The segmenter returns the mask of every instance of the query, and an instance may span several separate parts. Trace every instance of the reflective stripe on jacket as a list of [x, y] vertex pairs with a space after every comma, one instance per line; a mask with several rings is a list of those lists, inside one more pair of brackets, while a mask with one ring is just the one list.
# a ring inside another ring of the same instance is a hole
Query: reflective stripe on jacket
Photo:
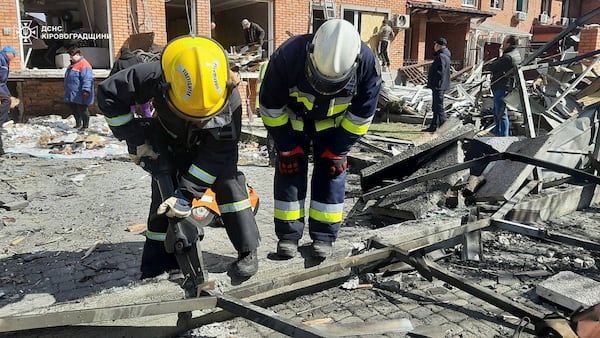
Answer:
[[294, 36], [287, 40], [271, 57], [261, 86], [259, 95], [261, 116], [265, 125], [272, 135], [279, 149], [283, 151], [290, 150], [298, 145], [291, 132], [301, 130], [307, 122], [315, 125], [314, 130], [318, 132], [335, 128], [331, 149], [334, 153], [341, 154], [347, 152], [354, 142], [367, 131], [376, 110], [378, 97], [381, 87], [381, 77], [379, 65], [376, 57], [366, 44], [362, 43], [358, 67], [355, 76], [341, 92], [331, 96], [322, 95], [316, 92], [309, 83], [305, 75], [306, 53], [306, 46], [312, 39], [312, 34]]

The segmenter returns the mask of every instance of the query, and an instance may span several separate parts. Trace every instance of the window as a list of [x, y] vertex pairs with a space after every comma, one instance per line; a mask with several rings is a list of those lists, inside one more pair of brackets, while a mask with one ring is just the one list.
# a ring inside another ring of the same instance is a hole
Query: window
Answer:
[[504, 4], [504, 0], [491, 0], [491, 2], [490, 7], [494, 9], [503, 9]]
[[53, 1], [40, 0], [36, 1], [23, 1], [20, 14], [21, 20], [20, 32], [25, 58], [25, 68], [52, 69], [66, 67], [69, 63], [69, 58], [65, 51], [72, 45], [78, 45], [82, 50], [84, 57], [97, 69], [110, 69], [109, 47], [111, 42], [108, 26], [108, 0], [71, 0]]
[[552, 14], [551, 13], [551, 1], [549, 0], [542, 0], [541, 7], [541, 9], [540, 13], [545, 13], [548, 15]]
[[516, 11], [523, 12], [525, 12], [526, 14], [528, 7], [528, 0], [517, 0], [516, 3]]
[[476, 0], [462, 0], [462, 4], [463, 6], [467, 6], [474, 7], [476, 4]]
[[362, 41], [369, 43], [377, 40], [372, 38], [378, 31], [383, 20], [389, 20], [390, 16], [390, 13], [375, 12], [360, 9], [360, 10], [349, 8], [342, 8], [343, 18], [353, 24], [358, 31]]

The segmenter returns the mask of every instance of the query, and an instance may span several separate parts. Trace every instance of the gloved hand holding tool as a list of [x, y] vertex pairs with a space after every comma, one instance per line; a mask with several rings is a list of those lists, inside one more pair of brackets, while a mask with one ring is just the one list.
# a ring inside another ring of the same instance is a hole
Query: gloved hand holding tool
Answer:
[[151, 144], [150, 144], [146, 142], [146, 143], [140, 145], [136, 147], [135, 154], [130, 154], [131, 159], [133, 160], [135, 164], [139, 165], [142, 159], [142, 158], [146, 157], [151, 159], [152, 160], [157, 160], [159, 155], [154, 150]]
[[297, 174], [300, 170], [300, 164], [305, 161], [305, 154], [303, 148], [298, 146], [290, 151], [280, 151], [278, 154], [278, 171], [282, 174], [286, 175], [290, 175]]
[[157, 210], [157, 214], [160, 215], [164, 214], [168, 217], [175, 218], [183, 218], [187, 217], [191, 215], [191, 208], [192, 204], [190, 200], [185, 197], [181, 190], [177, 189], [174, 192], [172, 196], [168, 198], [159, 206]]
[[329, 173], [331, 177], [337, 177], [347, 169], [347, 159], [345, 155], [338, 155], [334, 154], [328, 149], [326, 149], [321, 156], [321, 160], [324, 161], [326, 165], [329, 169]]

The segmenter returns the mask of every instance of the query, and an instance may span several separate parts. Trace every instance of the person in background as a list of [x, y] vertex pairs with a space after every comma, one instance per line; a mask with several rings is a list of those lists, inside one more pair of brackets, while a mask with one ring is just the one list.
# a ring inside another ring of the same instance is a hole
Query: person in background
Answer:
[[64, 78], [64, 100], [68, 105], [76, 121], [75, 129], [83, 130], [89, 127], [90, 114], [89, 116], [88, 106], [94, 102], [94, 79], [92, 67], [88, 61], [81, 55], [81, 50], [76, 46], [68, 48], [68, 53], [72, 62], [66, 70]]
[[[11, 105], [11, 95], [7, 83], [10, 70], [10, 62], [15, 59], [17, 52], [13, 46], [4, 46], [0, 52], [0, 129], [2, 129], [3, 124], [10, 120], [9, 116]], [[1, 133], [0, 131], [0, 156], [5, 154]]]
[[428, 78], [426, 87], [432, 89], [432, 107], [433, 117], [431, 121], [430, 126], [422, 131], [429, 132], [434, 132], [445, 123], [447, 117], [444, 108], [444, 97], [445, 91], [450, 87], [450, 78], [451, 56], [450, 50], [447, 47], [447, 41], [444, 37], [437, 39], [434, 43], [434, 61], [430, 67], [428, 74]]
[[274, 140], [277, 153], [274, 181], [274, 214], [275, 232], [278, 238], [277, 255], [283, 258], [290, 258], [296, 255], [305, 224], [304, 202], [307, 195], [308, 175], [308, 155], [312, 145], [314, 164], [311, 186], [311, 197], [308, 221], [311, 244], [311, 256], [318, 261], [331, 256], [343, 218], [347, 161], [346, 156], [350, 149], [367, 131], [375, 114], [382, 82], [380, 66], [375, 54], [360, 38], [358, 32], [350, 22], [339, 19], [329, 19], [313, 34], [296, 35], [284, 42], [270, 58], [259, 93], [260, 114], [266, 128]]
[[506, 97], [514, 85], [514, 74], [513, 69], [522, 61], [520, 53], [516, 48], [517, 40], [515, 36], [510, 35], [505, 38], [501, 46], [502, 52], [502, 56], [489, 64], [487, 69], [492, 72], [491, 83], [491, 87], [493, 94], [493, 100], [494, 104], [493, 111], [495, 123], [492, 133], [498, 136], [509, 136], [509, 120], [506, 105], [503, 99]]
[[392, 28], [389, 20], [382, 20], [382, 25], [378, 33], [377, 32], [379, 43], [379, 55], [381, 59], [382, 65], [382, 71], [389, 71], [390, 64], [389, 53], [388, 54], [389, 45], [394, 38], [395, 34]]
[[[109, 74], [110, 77], [119, 71], [139, 63], [142, 63], [143, 61], [140, 57], [135, 54], [127, 47], [123, 47], [120, 51], [120, 55], [118, 60], [114, 64]], [[141, 104], [142, 116], [148, 118], [152, 117], [152, 110], [150, 102], [146, 102]], [[132, 104], [130, 107], [130, 111], [134, 114], [137, 114], [137, 104]]]
[[[163, 157], [173, 168], [172, 178], [175, 190], [172, 195], [162, 199], [157, 180], [153, 178], [151, 199], [146, 236], [141, 265], [142, 279], [153, 277], [179, 268], [176, 257], [165, 249], [165, 240], [170, 218], [178, 220], [191, 217], [192, 199], [201, 199], [208, 188], [213, 189], [228, 237], [238, 253], [238, 258], [228, 267], [231, 277], [242, 278], [253, 276], [258, 270], [257, 249], [259, 245], [259, 232], [249, 198], [244, 175], [237, 170], [238, 156], [238, 143], [241, 133], [242, 106], [237, 84], [230, 71], [227, 56], [221, 45], [212, 39], [198, 36], [183, 36], [171, 41], [165, 48], [159, 61], [134, 65], [119, 72], [100, 83], [98, 87], [98, 104], [116, 138], [126, 141], [134, 162], [140, 164], [143, 158], [157, 160]], [[152, 98], [155, 109], [156, 128], [151, 131], [152, 136], [157, 139], [153, 146], [147, 139], [144, 128], [128, 109], [130, 102], [146, 102]]]
[[241, 23], [243, 29], [245, 41], [247, 45], [258, 44], [259, 47], [262, 48], [264, 43], [265, 33], [264, 29], [259, 25], [257, 23], [251, 22], [247, 19], [243, 19]]

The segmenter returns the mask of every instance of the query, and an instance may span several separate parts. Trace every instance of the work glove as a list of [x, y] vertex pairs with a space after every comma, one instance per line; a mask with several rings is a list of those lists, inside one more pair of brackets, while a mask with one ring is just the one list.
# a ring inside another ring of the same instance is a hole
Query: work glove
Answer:
[[168, 198], [160, 204], [158, 208], [156, 213], [159, 215], [165, 215], [172, 218], [183, 218], [187, 217], [191, 215], [191, 201], [185, 197], [183, 193], [178, 189], [176, 189], [172, 196]]
[[144, 143], [136, 147], [135, 154], [130, 154], [131, 159], [132, 159], [135, 164], [139, 165], [143, 157], [144, 158], [148, 158], [152, 160], [157, 160], [159, 155], [154, 151], [152, 146], [148, 143]]
[[290, 151], [280, 151], [278, 154], [278, 170], [280, 174], [287, 175], [291, 175], [299, 173], [301, 163], [305, 161], [305, 154], [303, 148], [298, 146]]
[[323, 153], [320, 158], [323, 162], [328, 170], [329, 175], [332, 177], [337, 177], [347, 169], [347, 159], [345, 155], [336, 155], [332, 153], [328, 148]]

